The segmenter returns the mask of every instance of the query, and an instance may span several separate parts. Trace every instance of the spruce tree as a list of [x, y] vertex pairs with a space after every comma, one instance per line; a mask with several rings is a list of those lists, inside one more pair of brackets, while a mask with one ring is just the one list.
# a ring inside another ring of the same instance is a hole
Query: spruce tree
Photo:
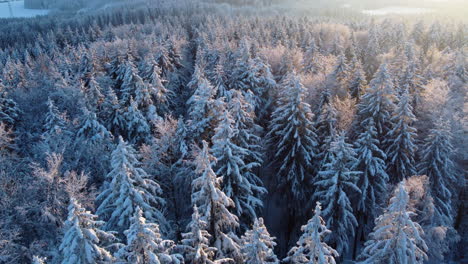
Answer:
[[302, 234], [298, 241], [296, 246], [291, 249], [284, 261], [288, 263], [298, 263], [330, 264], [336, 264], [335, 258], [339, 256], [338, 252], [324, 242], [325, 237], [330, 235], [332, 232], [327, 227], [324, 220], [321, 216], [321, 206], [319, 202], [317, 202], [314, 213], [314, 215], [307, 223], [307, 224], [301, 227]]
[[83, 139], [92, 143], [99, 143], [97, 144], [103, 143], [103, 141], [112, 139], [113, 137], [111, 133], [98, 121], [95, 113], [88, 110], [84, 108], [84, 117], [82, 121], [81, 120], [81, 125], [77, 133], [77, 138]]
[[209, 129], [214, 118], [213, 111], [215, 108], [215, 99], [214, 101], [215, 92], [214, 88], [204, 76], [201, 76], [197, 81], [194, 93], [187, 102], [188, 108], [189, 124], [192, 135], [195, 140], [200, 137], [207, 140]]
[[151, 129], [145, 117], [139, 108], [137, 102], [130, 97], [129, 106], [124, 109], [120, 116], [121, 118], [117, 120], [120, 121], [121, 128], [123, 131], [125, 138], [133, 143], [142, 143], [147, 141], [149, 136], [151, 132]]
[[369, 123], [368, 119], [372, 119], [377, 130], [377, 135], [382, 145], [378, 147], [382, 149], [386, 149], [383, 141], [387, 135], [387, 134], [392, 128], [392, 123], [391, 121], [392, 115], [395, 109], [395, 102], [396, 98], [394, 92], [393, 78], [388, 72], [386, 64], [383, 63], [371, 81], [369, 87], [363, 96], [361, 101], [358, 105], [357, 122], [357, 130], [360, 132], [366, 129], [360, 125]]
[[433, 129], [430, 130], [421, 148], [421, 162], [419, 163], [418, 170], [420, 175], [427, 175], [429, 178], [431, 193], [434, 200], [434, 224], [450, 226], [453, 221], [452, 194], [453, 192], [452, 187], [457, 181], [455, 166], [452, 156], [454, 152], [454, 148], [451, 142], [451, 132], [448, 122], [438, 121]]
[[386, 150], [387, 156], [387, 170], [389, 174], [393, 176], [390, 180], [394, 183], [398, 182], [405, 178], [412, 176], [416, 173], [415, 164], [416, 147], [415, 143], [416, 133], [416, 129], [412, 126], [416, 119], [413, 113], [413, 109], [411, 105], [408, 90], [405, 90], [401, 97], [391, 121], [393, 125], [392, 129], [386, 134], [385, 142], [388, 147]]
[[184, 258], [186, 262], [196, 264], [210, 264], [219, 263], [220, 261], [214, 260], [217, 249], [209, 246], [209, 243], [211, 236], [206, 229], [208, 228], [206, 223], [200, 216], [197, 206], [194, 206], [193, 209], [192, 219], [188, 226], [189, 232], [182, 234], [183, 239], [181, 241], [184, 254]]
[[310, 165], [314, 162], [317, 144], [316, 137], [312, 123], [312, 119], [313, 115], [309, 105], [305, 101], [305, 89], [300, 82], [299, 77], [292, 73], [285, 78], [285, 80], [282, 85], [283, 89], [279, 99], [277, 108], [272, 114], [268, 135], [270, 148], [274, 153], [275, 163], [278, 168], [277, 180], [281, 187], [279, 187], [288, 191], [295, 200], [301, 200], [306, 198], [306, 185], [310, 181], [311, 173], [311, 169]]
[[369, 119], [364, 131], [359, 136], [355, 143], [357, 156], [356, 157], [356, 169], [362, 172], [357, 184], [361, 191], [361, 195], [357, 207], [362, 214], [365, 214], [370, 221], [366, 221], [368, 225], [376, 217], [375, 213], [379, 206], [383, 202], [381, 198], [385, 198], [386, 186], [389, 177], [386, 171], [386, 167], [385, 163], [386, 155], [379, 147], [380, 143], [377, 137], [377, 131], [372, 119]]
[[256, 218], [256, 213], [263, 204], [261, 200], [254, 191], [258, 190], [257, 182], [252, 182], [251, 178], [244, 174], [248, 170], [247, 165], [244, 161], [245, 156], [248, 154], [248, 150], [240, 146], [239, 143], [234, 141], [234, 137], [240, 132], [234, 126], [234, 121], [226, 108], [221, 118], [219, 125], [215, 130], [215, 134], [212, 139], [213, 143], [212, 151], [213, 155], [217, 161], [215, 167], [217, 176], [223, 178], [222, 186], [222, 190], [229, 198], [233, 200], [235, 207], [235, 213], [239, 218], [242, 216], [247, 218], [249, 222]]
[[242, 238], [243, 245], [242, 246], [242, 252], [244, 256], [244, 262], [251, 264], [279, 264], [279, 261], [273, 250], [276, 245], [275, 241], [274, 243], [275, 238], [270, 236], [267, 229], [264, 224], [263, 218], [255, 219], [252, 229], [247, 231]]
[[1, 122], [10, 126], [14, 125], [18, 119], [19, 117], [20, 111], [15, 101], [14, 100], [9, 98], [8, 94], [5, 90], [5, 88], [2, 84], [1, 78], [0, 80], [0, 122]]
[[423, 231], [418, 223], [413, 222], [411, 218], [415, 213], [408, 210], [408, 205], [409, 197], [407, 192], [404, 187], [404, 181], [397, 186], [394, 196], [390, 200], [390, 204], [381, 216], [376, 219], [376, 225], [373, 232], [370, 235], [370, 240], [365, 243], [365, 247], [360, 257], [363, 260], [362, 263], [383, 264], [410, 264], [423, 263], [427, 258], [426, 252], [427, 248], [425, 241], [421, 237]]
[[137, 154], [134, 148], [119, 137], [119, 142], [116, 148], [111, 155], [111, 166], [112, 170], [107, 175], [108, 181], [104, 186], [103, 191], [98, 195], [97, 199], [100, 203], [96, 213], [103, 219], [107, 221], [106, 225], [106, 229], [122, 232], [128, 228], [130, 224], [130, 219], [138, 206], [143, 211], [144, 217], [150, 221], [158, 222], [161, 227], [167, 232], [167, 223], [161, 211], [161, 209], [165, 202], [159, 195], [161, 194], [161, 188], [157, 183], [150, 179], [146, 172], [140, 167], [140, 163], [137, 158]]
[[105, 232], [100, 229], [104, 222], [96, 220], [97, 216], [84, 209], [75, 199], [71, 199], [68, 209], [68, 217], [64, 229], [64, 236], [59, 247], [59, 255], [60, 263], [65, 264], [92, 264], [102, 262], [111, 262], [113, 258], [112, 254], [102, 246], [104, 243], [116, 240], [113, 234]]
[[216, 175], [212, 168], [212, 162], [215, 162], [215, 158], [211, 155], [206, 141], [202, 141], [203, 148], [197, 156], [195, 161], [196, 165], [196, 171], [199, 176], [192, 182], [192, 203], [198, 206], [201, 218], [208, 223], [209, 228], [208, 231], [212, 236], [210, 245], [218, 249], [217, 254], [217, 258], [229, 258], [233, 259], [235, 263], [242, 263], [242, 255], [240, 251], [239, 239], [234, 232], [239, 225], [237, 217], [228, 210], [234, 207], [234, 203], [221, 189], [222, 178]]
[[145, 218], [141, 209], [137, 207], [130, 220], [130, 224], [129, 229], [124, 232], [126, 236], [126, 243], [116, 254], [117, 259], [118, 257], [117, 263], [154, 264], [166, 263], [169, 264], [173, 263], [177, 264], [182, 262], [182, 256], [178, 254], [171, 254], [171, 250], [174, 246], [174, 242], [170, 240], [162, 240], [158, 224], [149, 222]]
[[358, 225], [351, 205], [350, 197], [360, 193], [359, 189], [355, 184], [360, 174], [360, 172], [354, 170], [356, 159], [356, 154], [351, 145], [345, 142], [345, 137], [342, 133], [332, 142], [328, 161], [318, 173], [319, 178], [315, 183], [316, 188], [315, 197], [320, 203], [325, 205], [323, 212], [324, 218], [327, 219], [327, 224], [334, 232], [328, 240], [337, 250], [341, 254], [345, 253], [351, 243], [350, 239], [354, 234], [354, 228]]

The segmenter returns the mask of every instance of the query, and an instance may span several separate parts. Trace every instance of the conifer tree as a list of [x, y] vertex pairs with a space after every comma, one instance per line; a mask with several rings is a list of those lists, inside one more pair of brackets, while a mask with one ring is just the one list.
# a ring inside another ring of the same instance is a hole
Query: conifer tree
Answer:
[[310, 181], [311, 165], [314, 161], [317, 143], [315, 134], [313, 129], [312, 120], [313, 115], [309, 105], [305, 101], [305, 90], [303, 86], [300, 82], [299, 77], [293, 73], [288, 75], [283, 83], [283, 91], [278, 102], [278, 106], [272, 114], [272, 118], [270, 123], [268, 136], [269, 140], [269, 144], [274, 152], [275, 162], [279, 169], [277, 175], [279, 184], [290, 193], [292, 193], [293, 197], [300, 200], [305, 198], [305, 185]]
[[327, 162], [328, 158], [329, 150], [331, 146], [331, 143], [334, 139], [337, 133], [337, 117], [338, 115], [333, 102], [332, 103], [332, 98], [325, 99], [325, 96], [329, 95], [327, 90], [323, 92], [322, 97], [323, 102], [319, 113], [318, 114], [314, 127], [316, 128], [316, 132], [318, 141], [319, 151], [317, 155], [317, 169], [319, 169]]
[[105, 232], [100, 229], [104, 222], [96, 220], [97, 216], [84, 209], [75, 199], [72, 199], [68, 208], [69, 211], [67, 220], [65, 223], [64, 232], [64, 236], [59, 248], [60, 254], [60, 262], [63, 264], [92, 264], [102, 262], [111, 262], [113, 258], [110, 252], [103, 248], [103, 243], [116, 240], [113, 234]]
[[155, 264], [165, 263], [170, 264], [172, 263], [177, 264], [182, 262], [182, 256], [178, 254], [171, 254], [171, 250], [174, 246], [174, 242], [170, 240], [162, 240], [158, 224], [149, 222], [145, 218], [141, 209], [137, 207], [130, 220], [130, 224], [129, 229], [124, 232], [125, 233], [127, 242], [125, 246], [120, 249], [115, 255], [118, 259], [117, 263]]
[[349, 81], [350, 74], [350, 70], [348, 65], [346, 62], [346, 56], [342, 53], [339, 57], [333, 70], [327, 77], [327, 85], [332, 92], [333, 90], [333, 94], [343, 97], [347, 92], [346, 87]]
[[243, 243], [242, 247], [242, 251], [244, 256], [244, 262], [252, 264], [279, 264], [279, 261], [273, 250], [276, 245], [274, 237], [271, 237], [268, 231], [263, 222], [263, 218], [255, 219], [252, 229], [247, 231], [242, 238]]
[[215, 91], [213, 87], [205, 77], [201, 76], [197, 81], [197, 85], [195, 89], [194, 93], [187, 102], [188, 106], [189, 125], [195, 139], [198, 137], [206, 138], [209, 129], [214, 117], [212, 112], [215, 107], [215, 102], [214, 98], [215, 94]]
[[350, 244], [350, 239], [354, 234], [354, 228], [358, 225], [352, 209], [350, 198], [353, 195], [360, 194], [360, 190], [355, 184], [360, 173], [354, 170], [354, 166], [356, 162], [355, 152], [351, 145], [345, 142], [345, 136], [341, 133], [331, 144], [329, 159], [318, 174], [319, 178], [315, 183], [316, 188], [315, 197], [320, 203], [325, 205], [323, 212], [324, 218], [327, 219], [327, 224], [334, 232], [328, 240], [337, 250], [341, 255], [347, 251]]
[[371, 219], [367, 223], [371, 223], [376, 216], [375, 212], [385, 197], [386, 185], [389, 177], [386, 171], [386, 167], [385, 163], [386, 155], [379, 147], [379, 141], [377, 137], [377, 131], [372, 119], [368, 119], [368, 124], [365, 125], [365, 129], [358, 137], [355, 144], [356, 148], [357, 158], [356, 169], [362, 172], [357, 183], [361, 191], [361, 195], [357, 207], [359, 211], [367, 215]]
[[358, 114], [357, 119], [358, 131], [362, 131], [365, 127], [358, 127], [362, 124], [368, 124], [368, 119], [372, 119], [377, 130], [377, 135], [381, 144], [380, 148], [385, 149], [383, 142], [387, 134], [392, 128], [391, 118], [395, 108], [395, 103], [396, 98], [394, 94], [394, 87], [392, 79], [388, 71], [385, 63], [383, 63], [371, 81], [370, 86], [362, 97], [362, 99], [358, 106]]
[[263, 206], [261, 199], [255, 195], [254, 191], [258, 190], [258, 186], [256, 186], [256, 182], [251, 182], [252, 179], [243, 174], [246, 172], [247, 166], [244, 161], [244, 157], [248, 154], [248, 150], [240, 146], [233, 138], [240, 132], [234, 126], [234, 121], [226, 108], [221, 118], [219, 125], [215, 130], [215, 134], [212, 139], [213, 143], [212, 152], [216, 160], [216, 175], [223, 178], [222, 186], [222, 190], [229, 198], [233, 200], [235, 207], [235, 212], [238, 217], [245, 216], [251, 221], [256, 218], [256, 212], [258, 208]]
[[430, 184], [431, 194], [434, 200], [434, 219], [436, 224], [450, 226], [453, 220], [452, 195], [452, 185], [457, 182], [455, 167], [452, 157], [454, 152], [454, 148], [451, 142], [451, 133], [448, 122], [438, 121], [434, 128], [429, 131], [429, 135], [425, 139], [421, 151], [421, 161], [418, 167], [419, 175], [428, 175]]
[[161, 189], [159, 185], [148, 177], [145, 171], [141, 169], [135, 149], [119, 136], [119, 142], [116, 148], [112, 153], [111, 158], [111, 166], [112, 170], [107, 174], [108, 183], [104, 185], [103, 190], [97, 198], [100, 203], [96, 213], [103, 219], [107, 221], [106, 226], [107, 230], [113, 230], [121, 232], [129, 228], [130, 223], [130, 219], [138, 206], [143, 211], [144, 217], [150, 221], [159, 223], [163, 230], [167, 232], [167, 223], [161, 211], [160, 211], [165, 202], [159, 195], [161, 194]]
[[296, 246], [291, 249], [284, 261], [288, 263], [299, 263], [330, 264], [336, 264], [335, 258], [339, 256], [338, 252], [324, 242], [326, 236], [329, 236], [332, 232], [327, 227], [321, 215], [321, 206], [319, 202], [317, 202], [314, 213], [314, 215], [307, 223], [307, 224], [301, 227], [302, 234], [298, 241]]
[[427, 248], [425, 241], [421, 237], [423, 231], [418, 223], [413, 222], [411, 218], [415, 213], [408, 210], [408, 205], [409, 197], [404, 187], [404, 181], [397, 186], [394, 196], [390, 200], [390, 204], [381, 216], [376, 219], [376, 225], [373, 232], [370, 235], [370, 240], [365, 243], [365, 247], [360, 257], [363, 260], [362, 263], [383, 264], [412, 264], [423, 263], [427, 258], [426, 252]]
[[15, 124], [19, 117], [20, 111], [17, 106], [16, 102], [8, 97], [8, 93], [4, 90], [6, 88], [2, 85], [1, 78], [0, 80], [0, 122], [1, 122], [10, 126], [11, 126]]
[[186, 262], [196, 264], [209, 264], [220, 263], [214, 259], [217, 249], [209, 246], [209, 243], [211, 236], [206, 229], [208, 224], [202, 219], [200, 217], [197, 206], [194, 206], [193, 209], [192, 219], [188, 226], [189, 232], [182, 234], [182, 246], [184, 253], [184, 258]]
[[358, 103], [359, 102], [363, 94], [366, 92], [367, 88], [367, 80], [361, 63], [358, 59], [354, 66], [352, 76], [350, 76], [349, 85], [349, 89], [351, 97], [356, 99]]
[[45, 264], [45, 258], [40, 257], [38, 256], [34, 256], [33, 259], [32, 264]]
[[415, 166], [416, 144], [415, 146], [416, 130], [412, 125], [417, 120], [413, 114], [413, 109], [411, 105], [408, 90], [405, 90], [401, 97], [391, 121], [393, 125], [392, 129], [386, 134], [385, 142], [388, 147], [386, 151], [387, 155], [387, 170], [389, 174], [393, 176], [390, 180], [395, 183], [400, 181], [405, 178], [412, 176], [416, 173]]
[[154, 102], [158, 110], [158, 114], [162, 115], [164, 113], [168, 111], [169, 98], [172, 96], [171, 92], [163, 85], [167, 82], [161, 76], [161, 70], [157, 64], [155, 60], [150, 60], [144, 69], [144, 73], [143, 77], [147, 82], [149, 91], [148, 91]]
[[53, 101], [49, 98], [47, 102], [48, 110], [47, 114], [46, 115], [44, 127], [45, 132], [43, 132], [47, 135], [51, 135], [60, 134], [66, 132], [67, 126], [66, 120], [65, 120], [64, 116], [55, 105]]
[[125, 138], [133, 143], [141, 143], [146, 141], [151, 133], [151, 129], [146, 119], [143, 114], [140, 110], [138, 106], [137, 102], [130, 98], [129, 106], [125, 108], [123, 113], [121, 114], [121, 118], [116, 121], [120, 120], [120, 124], [122, 129], [124, 133]]
[[208, 223], [209, 228], [208, 231], [212, 236], [211, 245], [218, 249], [217, 254], [217, 258], [229, 258], [233, 259], [235, 263], [242, 263], [242, 256], [238, 242], [239, 238], [233, 233], [239, 225], [237, 217], [228, 210], [234, 206], [234, 202], [221, 190], [221, 184], [222, 178], [218, 177], [212, 169], [211, 164], [216, 161], [210, 153], [207, 142], [202, 140], [203, 148], [196, 158], [196, 171], [199, 177], [194, 180], [192, 184], [192, 203], [198, 206], [201, 218]]
[[84, 117], [81, 123], [82, 123], [77, 133], [77, 137], [85, 140], [89, 140], [92, 143], [103, 143], [104, 140], [108, 140], [113, 138], [112, 134], [98, 121], [95, 113], [88, 110], [84, 108]]
[[320, 52], [313, 38], [312, 39], [312, 40], [304, 55], [303, 62], [302, 61], [303, 71], [306, 73], [310, 73], [314, 74], [318, 73], [322, 71], [324, 67], [323, 62], [323, 56]]

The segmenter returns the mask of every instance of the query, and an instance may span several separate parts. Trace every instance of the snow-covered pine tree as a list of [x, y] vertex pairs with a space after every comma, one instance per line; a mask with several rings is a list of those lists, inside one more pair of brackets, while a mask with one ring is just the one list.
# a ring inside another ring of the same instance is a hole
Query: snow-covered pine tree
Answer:
[[366, 129], [361, 125], [367, 122], [368, 117], [372, 119], [377, 130], [377, 135], [381, 144], [380, 149], [385, 149], [383, 142], [387, 134], [392, 128], [391, 118], [394, 111], [396, 98], [394, 92], [393, 78], [389, 73], [387, 69], [386, 63], [383, 63], [371, 81], [370, 86], [362, 97], [361, 101], [358, 105], [357, 122], [357, 131], [361, 132]]
[[302, 263], [307, 264], [311, 263], [316, 264], [336, 264], [335, 258], [339, 256], [337, 251], [324, 242], [325, 237], [330, 235], [332, 232], [327, 227], [321, 215], [321, 206], [319, 202], [317, 202], [314, 213], [314, 215], [307, 223], [307, 224], [301, 227], [302, 234], [297, 242], [297, 246], [294, 247], [288, 252], [288, 256], [283, 260], [288, 263], [300, 264]]
[[224, 70], [224, 67], [221, 60], [215, 66], [211, 78], [216, 91], [216, 94], [217, 98], [222, 97], [228, 97], [228, 88], [226, 84], [226, 74]]
[[416, 129], [412, 126], [416, 119], [413, 113], [413, 109], [411, 105], [409, 93], [406, 88], [401, 96], [399, 102], [391, 119], [393, 126], [391, 130], [387, 134], [384, 141], [387, 146], [386, 152], [387, 156], [387, 171], [389, 175], [391, 175], [390, 181], [394, 183], [400, 182], [403, 179], [415, 175], [416, 171], [415, 166], [416, 147], [415, 142], [416, 136]]
[[45, 260], [47, 259], [37, 256], [33, 256], [32, 264], [46, 264]]
[[143, 215], [143, 212], [138, 206], [134, 212], [132, 217], [130, 219], [130, 224], [129, 229], [124, 232], [126, 236], [127, 243], [116, 254], [117, 259], [116, 263], [122, 264], [124, 263], [147, 264], [178, 264], [183, 263], [182, 256], [178, 254], [171, 254], [171, 251], [174, 246], [174, 242], [170, 240], [162, 240], [158, 224], [149, 222], [148, 223]]
[[267, 229], [264, 224], [263, 218], [255, 219], [252, 229], [247, 231], [242, 238], [243, 245], [242, 246], [242, 250], [244, 257], [244, 262], [251, 264], [279, 264], [279, 261], [273, 250], [276, 245], [275, 238], [271, 237]]
[[248, 154], [248, 150], [240, 146], [239, 142], [234, 141], [234, 137], [240, 132], [234, 126], [234, 121], [229, 111], [226, 108], [220, 118], [219, 126], [215, 129], [215, 134], [212, 140], [213, 143], [212, 152], [216, 160], [216, 175], [222, 178], [222, 190], [229, 198], [233, 200], [235, 213], [239, 218], [246, 217], [246, 224], [253, 221], [256, 217], [256, 213], [263, 204], [258, 194], [258, 189], [257, 182], [251, 182], [252, 178], [244, 174], [248, 168], [244, 161], [244, 157]]
[[333, 70], [327, 77], [327, 86], [332, 92], [332, 94], [342, 97], [346, 96], [348, 88], [346, 87], [348, 83], [350, 75], [351, 75], [349, 67], [346, 61], [345, 55], [342, 52], [338, 57], [336, 64]]
[[109, 182], [105, 184], [102, 192], [98, 195], [97, 200], [100, 204], [97, 209], [97, 213], [101, 218], [107, 220], [106, 229], [122, 232], [128, 228], [130, 224], [130, 219], [137, 207], [141, 208], [146, 219], [153, 222], [157, 222], [164, 232], [168, 232], [166, 220], [161, 211], [161, 208], [165, 202], [159, 195], [161, 194], [161, 188], [157, 183], [150, 179], [144, 170], [140, 168], [140, 163], [137, 158], [137, 154], [134, 148], [119, 137], [119, 142], [116, 148], [112, 153], [111, 158], [111, 170], [107, 176]]
[[368, 84], [367, 86], [367, 81], [364, 70], [363, 71], [362, 63], [358, 60], [354, 63], [353, 72], [351, 76], [350, 75], [349, 83], [348, 85], [351, 97], [356, 99], [359, 103], [362, 96], [365, 92], [367, 90]]
[[99, 84], [96, 80], [93, 74], [91, 76], [85, 88], [85, 96], [87, 103], [91, 109], [95, 110], [104, 102], [105, 98], [105, 97], [102, 92]]
[[65, 119], [64, 116], [55, 105], [52, 99], [49, 98], [47, 102], [48, 111], [45, 118], [44, 130], [45, 130], [44, 134], [47, 135], [51, 135], [60, 134], [67, 130], [67, 124]]
[[314, 39], [312, 38], [310, 43], [304, 55], [303, 62], [302, 60], [303, 71], [306, 73], [310, 73], [314, 74], [318, 73], [322, 71], [324, 67], [323, 62], [323, 56], [319, 51]]
[[295, 73], [291, 73], [285, 79], [282, 85], [283, 89], [279, 99], [277, 108], [272, 114], [268, 136], [270, 145], [275, 158], [275, 163], [279, 170], [277, 176], [279, 185], [294, 197], [294, 200], [301, 200], [306, 198], [307, 183], [310, 181], [311, 169], [310, 165], [314, 162], [317, 144], [316, 136], [312, 122], [313, 115], [309, 105], [305, 101], [305, 89], [301, 83], [299, 78]]
[[236, 89], [241, 91], [246, 98], [247, 94], [250, 90], [255, 95], [254, 99], [251, 103], [254, 107], [256, 112], [259, 117], [263, 117], [269, 104], [269, 98], [268, 93], [276, 84], [276, 83], [271, 73], [270, 67], [259, 58], [250, 59], [250, 58], [245, 61], [240, 59], [236, 63], [236, 65], [229, 79], [231, 81], [230, 85], [231, 89]]
[[370, 239], [365, 243], [365, 247], [360, 257], [363, 261], [360, 263], [385, 264], [412, 264], [423, 263], [427, 256], [426, 254], [427, 248], [425, 241], [421, 238], [423, 231], [419, 224], [412, 221], [411, 217], [415, 214], [408, 210], [408, 205], [409, 197], [404, 187], [404, 181], [397, 186], [389, 205], [382, 215], [377, 218], [374, 230], [370, 235]]
[[59, 262], [63, 264], [92, 264], [102, 262], [111, 262], [113, 258], [112, 254], [102, 246], [104, 243], [108, 243], [116, 240], [115, 236], [111, 233], [106, 232], [100, 229], [104, 222], [96, 220], [97, 216], [86, 210], [74, 199], [72, 197], [68, 210], [68, 217], [64, 229], [64, 236], [59, 247]]
[[193, 132], [192, 136], [195, 140], [201, 138], [206, 140], [208, 136], [207, 134], [210, 127], [211, 123], [215, 117], [212, 112], [215, 107], [215, 102], [214, 98], [216, 92], [213, 87], [206, 78], [202, 75], [196, 82], [196, 86], [193, 84], [195, 88], [194, 93], [187, 102], [188, 106], [188, 111], [189, 121], [190, 130]]
[[221, 189], [222, 178], [217, 176], [212, 169], [212, 162], [215, 162], [215, 159], [210, 153], [208, 145], [206, 141], [202, 141], [203, 148], [198, 154], [196, 158], [196, 171], [199, 176], [192, 183], [192, 204], [198, 206], [201, 218], [208, 223], [208, 231], [212, 236], [211, 245], [218, 249], [217, 254], [217, 258], [229, 258], [233, 259], [235, 263], [242, 263], [243, 257], [240, 251], [239, 238], [233, 233], [239, 225], [237, 217], [228, 210], [234, 206], [234, 203]]
[[451, 226], [453, 220], [453, 211], [451, 198], [452, 196], [452, 185], [457, 182], [455, 167], [452, 158], [454, 151], [453, 145], [451, 143], [451, 133], [449, 124], [441, 120], [436, 123], [434, 128], [430, 130], [421, 149], [421, 162], [419, 163], [418, 170], [420, 175], [427, 175], [429, 178], [431, 193], [434, 200], [434, 224]]
[[187, 263], [200, 264], [213, 264], [221, 262], [214, 260], [215, 255], [217, 249], [209, 246], [209, 243], [211, 236], [206, 229], [208, 224], [200, 217], [196, 204], [193, 209], [192, 219], [188, 226], [189, 232], [182, 234], [183, 238], [181, 242], [184, 254], [184, 259]]
[[138, 72], [137, 68], [134, 64], [130, 61], [126, 63], [125, 73], [123, 74], [122, 84], [120, 88], [121, 99], [121, 103], [126, 106], [130, 104], [131, 98], [134, 98], [138, 106], [145, 108], [153, 104], [152, 97], [148, 84], [143, 81]]
[[140, 110], [137, 102], [130, 97], [129, 106], [125, 108], [124, 112], [122, 113], [121, 126], [122, 131], [124, 134], [125, 138], [133, 143], [141, 143], [147, 141], [148, 138], [151, 132], [151, 129], [148, 123], [146, 118]]
[[361, 214], [367, 216], [366, 224], [371, 224], [376, 217], [375, 213], [385, 198], [386, 186], [389, 177], [386, 171], [386, 166], [384, 161], [386, 157], [385, 153], [379, 148], [379, 141], [377, 137], [377, 131], [372, 119], [368, 119], [364, 130], [358, 137], [355, 144], [357, 156], [356, 155], [357, 162], [355, 168], [362, 172], [357, 183], [362, 193], [359, 200], [357, 207]]
[[10, 126], [14, 125], [18, 119], [19, 117], [20, 111], [17, 106], [16, 102], [8, 97], [8, 93], [5, 91], [5, 87], [2, 84], [1, 78], [0, 80], [0, 122], [1, 122]]
[[315, 127], [318, 141], [319, 151], [317, 155], [317, 169], [319, 169], [327, 162], [328, 158], [329, 150], [332, 142], [336, 136], [337, 132], [337, 117], [338, 115], [328, 89], [322, 92], [321, 100], [323, 100], [321, 106], [320, 112], [317, 113], [317, 117], [314, 126]]
[[333, 230], [333, 234], [329, 237], [328, 242], [334, 246], [340, 254], [344, 254], [348, 249], [351, 243], [350, 239], [354, 234], [354, 228], [358, 225], [352, 209], [350, 198], [353, 195], [360, 194], [360, 189], [355, 185], [361, 172], [353, 170], [356, 163], [356, 154], [352, 146], [346, 142], [346, 138], [342, 132], [331, 144], [329, 160], [318, 173], [319, 178], [314, 184], [316, 188], [315, 199], [326, 206], [323, 212], [324, 219], [327, 219], [327, 226]]
[[95, 143], [101, 143], [106, 140], [109, 140], [113, 138], [112, 134], [98, 121], [95, 113], [90, 111], [85, 108], [83, 111], [84, 115], [79, 129], [77, 133], [77, 137], [90, 142], [94, 144]]
[[172, 96], [171, 92], [163, 85], [167, 82], [161, 76], [161, 70], [157, 63], [154, 59], [150, 59], [150, 60], [145, 66], [143, 76], [144, 80], [146, 80], [148, 87], [148, 91], [152, 98], [158, 111], [158, 114], [161, 115], [168, 111], [169, 98]]

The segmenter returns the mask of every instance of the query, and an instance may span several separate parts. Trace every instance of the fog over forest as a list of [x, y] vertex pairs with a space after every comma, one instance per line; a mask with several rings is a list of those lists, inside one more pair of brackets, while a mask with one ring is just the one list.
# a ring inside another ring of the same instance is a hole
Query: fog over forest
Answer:
[[467, 195], [468, 143], [467, 102], [468, 2], [459, 0], [408, 1], [326, 0], [47, 0], [36, 2], [44, 15], [31, 18], [0, 18], [0, 264], [92, 264], [96, 263], [167, 264], [200, 264], [359, 263], [366, 264], [467, 263], [468, 233]]

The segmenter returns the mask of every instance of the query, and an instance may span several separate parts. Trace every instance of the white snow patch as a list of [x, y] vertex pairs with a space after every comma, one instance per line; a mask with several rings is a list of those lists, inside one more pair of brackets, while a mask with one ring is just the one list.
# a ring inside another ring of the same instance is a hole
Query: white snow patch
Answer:
[[13, 1], [9, 3], [7, 2], [0, 2], [0, 18], [9, 18], [16, 17], [14, 18], [23, 17], [32, 17], [46, 15], [48, 14], [49, 10], [45, 10], [27, 9], [24, 8], [24, 0], [20, 1]]

